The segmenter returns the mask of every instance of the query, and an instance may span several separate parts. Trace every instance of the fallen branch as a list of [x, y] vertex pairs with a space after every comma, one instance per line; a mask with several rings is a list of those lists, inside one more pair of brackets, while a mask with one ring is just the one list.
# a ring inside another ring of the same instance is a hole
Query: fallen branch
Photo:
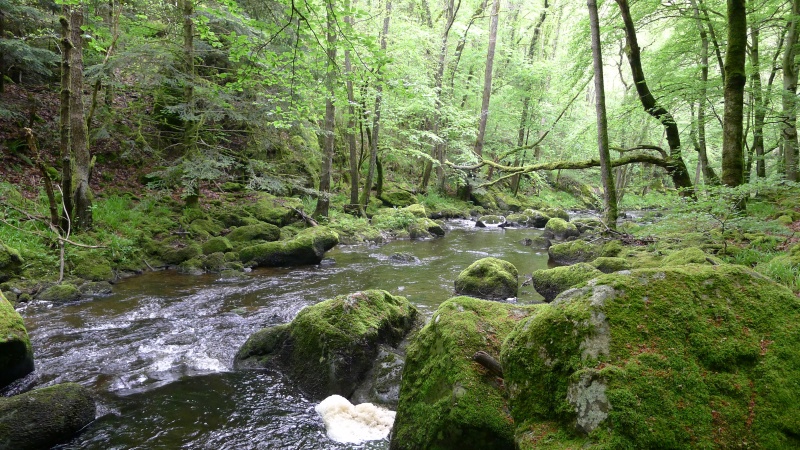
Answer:
[[502, 367], [499, 362], [487, 353], [483, 351], [478, 351], [473, 355], [472, 360], [476, 362], [484, 367], [491, 373], [498, 377], [503, 378], [503, 371]]
[[314, 219], [306, 214], [302, 211], [296, 208], [292, 208], [306, 223], [313, 227], [315, 227], [319, 225]]

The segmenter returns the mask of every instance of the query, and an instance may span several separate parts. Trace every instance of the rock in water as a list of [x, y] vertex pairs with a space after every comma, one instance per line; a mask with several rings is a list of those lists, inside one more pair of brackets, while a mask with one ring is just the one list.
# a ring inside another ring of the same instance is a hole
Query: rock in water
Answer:
[[31, 344], [21, 316], [14, 309], [0, 291], [0, 388], [4, 387], [17, 379], [22, 377], [34, 370], [33, 354]]
[[518, 271], [512, 263], [492, 257], [487, 257], [476, 261], [461, 272], [456, 279], [454, 285], [456, 294], [476, 297], [491, 300], [503, 300], [517, 296], [518, 290]]
[[395, 412], [374, 405], [370, 403], [365, 403], [354, 405], [342, 396], [333, 395], [328, 397], [315, 407], [315, 411], [322, 417], [329, 438], [337, 442], [358, 444], [367, 441], [385, 439], [391, 430], [395, 419]]

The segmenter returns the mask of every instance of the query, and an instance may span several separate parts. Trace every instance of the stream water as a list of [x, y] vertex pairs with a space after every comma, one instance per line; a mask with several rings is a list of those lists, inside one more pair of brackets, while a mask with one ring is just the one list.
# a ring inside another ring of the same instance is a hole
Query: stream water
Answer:
[[[326, 437], [324, 427], [308, 399], [278, 371], [232, 371], [233, 355], [250, 334], [263, 327], [290, 321], [301, 308], [338, 295], [376, 287], [405, 296], [428, 317], [451, 294], [457, 273], [476, 260], [490, 255], [510, 261], [519, 269], [521, 282], [534, 270], [547, 267], [547, 250], [521, 245], [523, 239], [537, 236], [541, 231], [530, 229], [475, 229], [467, 221], [450, 223], [446, 237], [428, 241], [395, 241], [379, 246], [339, 246], [328, 253], [321, 265], [287, 269], [259, 269], [239, 279], [220, 279], [217, 275], [189, 276], [168, 271], [144, 274], [115, 284], [113, 295], [60, 306], [32, 303], [21, 310], [34, 345], [37, 385], [74, 381], [90, 387], [97, 394], [99, 417], [88, 429], [60, 449], [308, 449], [389, 448], [386, 440], [357, 445], [333, 443]], [[530, 287], [522, 287], [517, 302], [528, 303], [541, 299]], [[409, 262], [394, 262], [390, 255], [407, 252], [417, 259]]]

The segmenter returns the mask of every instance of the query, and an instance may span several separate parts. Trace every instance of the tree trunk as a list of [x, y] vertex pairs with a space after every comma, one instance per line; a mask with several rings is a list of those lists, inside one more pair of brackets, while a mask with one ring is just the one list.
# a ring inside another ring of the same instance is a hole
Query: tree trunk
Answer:
[[[348, 99], [348, 118], [346, 135], [349, 149], [349, 165], [351, 182], [350, 193], [350, 205], [357, 205], [359, 197], [359, 157], [355, 134], [356, 120], [356, 115], [354, 90], [352, 78], [353, 74], [350, 56], [350, 48], [345, 49], [345, 71], [347, 78], [346, 83], [346, 87]], [[353, 23], [352, 16], [348, 16], [343, 20], [352, 27]], [[349, 1], [346, 6], [348, 13], [350, 10]]]
[[63, 233], [68, 234], [71, 227], [73, 209], [72, 192], [72, 161], [70, 143], [70, 126], [71, 70], [70, 70], [72, 46], [69, 18], [70, 14], [70, 7], [65, 5], [62, 9], [63, 15], [60, 19], [62, 38], [60, 42], [62, 55], [61, 66], [60, 118], [60, 150], [62, 162], [62, 181], [61, 185], [62, 203], [60, 226]]
[[763, 132], [766, 109], [765, 101], [763, 97], [761, 76], [760, 71], [759, 38], [759, 31], [758, 24], [751, 24], [751, 43], [750, 58], [753, 68], [753, 72], [751, 78], [754, 106], [754, 119], [753, 142], [752, 146], [756, 161], [756, 178], [765, 178], [764, 143]]
[[701, 19], [699, 9], [695, 0], [691, 0], [697, 26], [701, 41], [701, 81], [698, 104], [697, 119], [697, 128], [698, 144], [696, 149], [698, 154], [698, 158], [705, 183], [708, 185], [715, 185], [719, 184], [719, 178], [708, 162], [706, 139], [706, 125], [705, 106], [707, 99], [707, 88], [709, 69], [709, 61], [708, 57], [709, 43], [705, 27]]
[[725, 83], [724, 96], [725, 104], [723, 124], [722, 172], [721, 181], [727, 186], [733, 187], [741, 185], [744, 179], [743, 130], [744, 98], [744, 89], [746, 82], [745, 63], [747, 39], [747, 29], [745, 0], [727, 0], [728, 18], [728, 44], [725, 60]]
[[680, 133], [677, 124], [672, 116], [665, 108], [658, 104], [648, 87], [641, 64], [641, 57], [634, 25], [627, 0], [615, 0], [619, 6], [625, 26], [626, 39], [628, 45], [627, 54], [634, 82], [642, 104], [646, 112], [661, 122], [665, 130], [670, 151], [667, 163], [667, 169], [673, 181], [681, 196], [694, 196], [691, 179], [681, 155]]
[[74, 172], [73, 177], [74, 185], [73, 199], [74, 206], [73, 229], [88, 229], [92, 226], [91, 191], [89, 184], [89, 176], [91, 160], [88, 143], [88, 131], [85, 119], [83, 99], [83, 66], [82, 39], [83, 12], [81, 6], [76, 6], [70, 13], [70, 29], [73, 48], [70, 54], [70, 112], [70, 144], [72, 155], [74, 159]]
[[[5, 83], [5, 72], [4, 55], [2, 51], [2, 46], [0, 46], [0, 94], [4, 93]], [[0, 42], [5, 39], [5, 13], [0, 10]]]
[[491, 15], [490, 24], [489, 43], [487, 53], [483, 92], [478, 134], [475, 145], [474, 152], [478, 157], [482, 156], [483, 152], [485, 133], [488, 117], [492, 83], [492, 72], [495, 53], [496, 41], [497, 35], [500, 0], [494, 0]]
[[699, 4], [699, 8], [703, 15], [703, 19], [707, 26], [711, 42], [713, 45], [719, 68], [720, 73], [723, 83], [725, 82], [725, 72], [724, 65], [719, 43], [716, 37], [716, 33], [709, 15], [708, 10], [704, 2], [706, 0], [697, 0]]
[[785, 50], [782, 63], [783, 73], [783, 86], [782, 105], [783, 109], [782, 128], [784, 167], [786, 178], [791, 181], [797, 181], [797, 160], [798, 148], [796, 118], [796, 93], [798, 78], [797, 66], [795, 61], [796, 53], [795, 47], [798, 42], [798, 16], [800, 12], [800, 0], [793, 0], [791, 24], [786, 37]]
[[[381, 71], [383, 66], [379, 66], [376, 71], [377, 77], [375, 105], [374, 111], [371, 144], [370, 155], [370, 163], [366, 183], [361, 202], [365, 209], [368, 205], [371, 191], [371, 187], [375, 173], [377, 163], [378, 143], [379, 139], [380, 123], [381, 107], [383, 87], [383, 81]], [[392, 4], [390, 0], [387, 0], [386, 7], [386, 14], [384, 20], [381, 41], [381, 53], [385, 55], [386, 50]]]
[[608, 137], [608, 128], [605, 103], [604, 82], [599, 20], [596, 0], [587, 0], [587, 6], [589, 11], [594, 74], [595, 82], [598, 147], [599, 152], [601, 179], [604, 190], [604, 218], [607, 226], [612, 229], [616, 229], [617, 211], [617, 201], [614, 180], [611, 168]]
[[312, 216], [316, 218], [329, 216], [331, 181], [331, 176], [335, 139], [334, 129], [335, 123], [335, 108], [334, 104], [336, 81], [336, 22], [333, 0], [326, 2], [327, 42], [326, 53], [327, 57], [325, 82], [327, 90], [325, 121], [324, 126], [324, 145], [319, 187], [320, 193], [315, 210]]

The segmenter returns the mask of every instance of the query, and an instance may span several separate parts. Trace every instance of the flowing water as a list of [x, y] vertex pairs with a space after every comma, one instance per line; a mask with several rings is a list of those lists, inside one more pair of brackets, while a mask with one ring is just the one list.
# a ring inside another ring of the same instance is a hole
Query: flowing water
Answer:
[[[491, 255], [511, 262], [519, 269], [521, 282], [531, 271], [547, 267], [547, 250], [521, 245], [523, 239], [537, 236], [541, 231], [529, 229], [476, 229], [466, 222], [451, 222], [445, 237], [427, 241], [396, 241], [380, 246], [340, 246], [329, 252], [320, 266], [257, 270], [237, 279], [220, 279], [217, 275], [189, 276], [168, 271], [145, 274], [116, 283], [113, 295], [60, 306], [34, 302], [22, 310], [35, 349], [35, 382], [41, 385], [73, 381], [90, 387], [97, 394], [99, 419], [62, 449], [304, 449], [389, 448], [386, 440], [359, 445], [333, 443], [328, 438], [311, 401], [278, 371], [232, 371], [232, 357], [249, 335], [263, 327], [288, 322], [304, 307], [341, 294], [376, 288], [405, 296], [428, 317], [441, 302], [452, 296], [453, 282], [460, 271], [478, 259]], [[517, 301], [525, 304], [541, 299], [530, 287], [522, 287]], [[411, 261], [396, 262], [390, 257], [397, 252], [414, 255]]]

